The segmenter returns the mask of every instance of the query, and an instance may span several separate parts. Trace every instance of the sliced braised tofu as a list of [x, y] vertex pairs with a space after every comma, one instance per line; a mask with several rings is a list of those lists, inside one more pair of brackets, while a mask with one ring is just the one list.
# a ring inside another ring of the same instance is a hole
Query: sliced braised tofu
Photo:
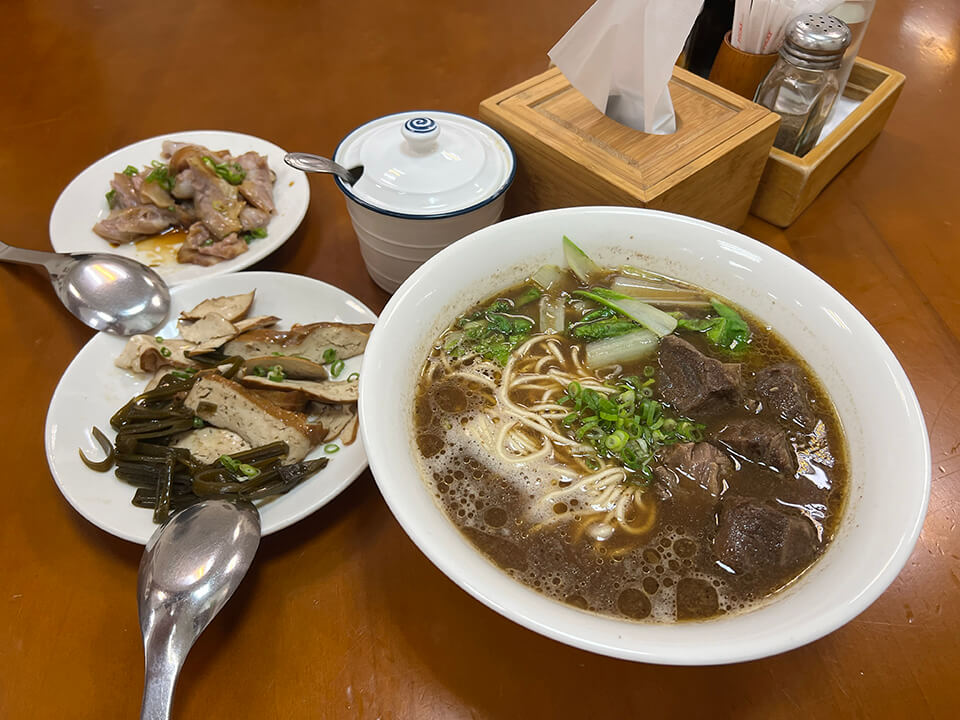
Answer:
[[188, 431], [177, 436], [171, 446], [174, 447], [187, 449], [195, 459], [203, 463], [209, 464], [214, 462], [223, 455], [229, 455], [251, 449], [250, 445], [239, 435], [232, 431], [213, 427], [206, 427]]
[[223, 343], [235, 336], [238, 332], [236, 327], [229, 321], [217, 312], [210, 312], [198, 320], [192, 322], [187, 319], [181, 318], [178, 322], [178, 329], [182, 338], [194, 344], [206, 343], [215, 338], [224, 338]]
[[310, 426], [304, 415], [282, 409], [257, 397], [246, 388], [219, 375], [199, 377], [184, 401], [185, 406], [210, 425], [235, 432], [254, 448], [279, 440], [288, 443], [288, 453], [284, 461], [288, 463], [301, 461], [324, 433], [321, 427]]
[[328, 350], [334, 350], [339, 359], [346, 359], [363, 353], [373, 326], [372, 324], [347, 324], [331, 322], [319, 322], [306, 325], [294, 325], [290, 330], [282, 331], [263, 329], [246, 332], [228, 343], [224, 351], [228, 355], [237, 355], [248, 358], [280, 353], [284, 355], [297, 355], [318, 363], [324, 362], [324, 353]]
[[358, 415], [354, 415], [354, 417], [350, 420], [341, 433], [339, 437], [345, 446], [350, 445], [356, 440], [359, 426], [359, 419]]
[[239, 320], [233, 323], [237, 329], [238, 333], [243, 333], [251, 330], [273, 326], [280, 321], [280, 318], [275, 316], [258, 316]]
[[129, 339], [123, 351], [114, 361], [117, 367], [129, 369], [141, 373], [152, 373], [162, 366], [169, 366], [173, 368], [195, 367], [195, 363], [184, 355], [185, 351], [193, 350], [194, 345], [184, 340], [173, 339], [158, 341], [155, 336], [141, 335], [135, 335]]
[[276, 390], [256, 389], [250, 388], [250, 393], [254, 396], [265, 402], [272, 404], [283, 409], [295, 412], [304, 412], [307, 408], [311, 400], [307, 394], [301, 390], [292, 389], [282, 390]]
[[275, 381], [268, 378], [254, 375], [246, 375], [241, 378], [240, 382], [247, 387], [278, 390], [285, 389], [299, 389], [306, 393], [312, 398], [322, 403], [337, 404], [345, 404], [356, 403], [358, 399], [358, 380], [342, 381], [312, 381], [288, 379], [281, 381]]
[[217, 313], [228, 321], [233, 322], [245, 317], [254, 301], [255, 291], [231, 296], [225, 296], [204, 300], [192, 309], [181, 313], [181, 318], [199, 320], [211, 313]]
[[326, 380], [328, 375], [323, 365], [304, 358], [289, 356], [281, 356], [265, 355], [246, 359], [244, 365], [244, 371], [248, 374], [254, 374], [254, 368], [262, 368], [265, 373], [271, 368], [278, 366], [282, 369], [287, 378], [307, 380]]
[[342, 405], [312, 402], [310, 406], [311, 416], [321, 423], [326, 430], [324, 442], [335, 440], [357, 415], [357, 405]]

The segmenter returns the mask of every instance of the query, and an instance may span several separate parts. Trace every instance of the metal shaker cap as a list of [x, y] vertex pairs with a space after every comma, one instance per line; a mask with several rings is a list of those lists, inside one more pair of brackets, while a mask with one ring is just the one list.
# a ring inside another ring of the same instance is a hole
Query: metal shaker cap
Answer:
[[805, 14], [795, 18], [787, 24], [783, 44], [780, 50], [781, 55], [792, 64], [813, 69], [825, 70], [839, 67], [844, 52], [851, 42], [851, 31], [843, 21], [829, 15], [821, 14]]

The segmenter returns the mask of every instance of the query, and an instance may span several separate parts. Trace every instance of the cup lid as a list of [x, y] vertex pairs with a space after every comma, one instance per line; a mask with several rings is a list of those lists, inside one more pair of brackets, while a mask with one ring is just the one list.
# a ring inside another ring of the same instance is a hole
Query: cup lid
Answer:
[[499, 133], [479, 121], [458, 114], [435, 111], [411, 111], [378, 118], [354, 130], [341, 142], [334, 155], [335, 161], [348, 168], [363, 166], [362, 177], [352, 186], [335, 179], [342, 191], [357, 202], [377, 212], [404, 217], [446, 217], [468, 212], [492, 201], [505, 191], [513, 179], [516, 163], [512, 149]]

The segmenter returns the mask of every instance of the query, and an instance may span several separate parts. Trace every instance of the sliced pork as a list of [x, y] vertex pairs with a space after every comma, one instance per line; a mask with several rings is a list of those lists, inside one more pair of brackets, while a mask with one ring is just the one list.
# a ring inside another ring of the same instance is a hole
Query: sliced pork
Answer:
[[151, 204], [147, 204], [116, 211], [104, 219], [98, 222], [93, 229], [98, 235], [115, 244], [121, 244], [153, 235], [159, 234], [177, 222], [177, 218], [174, 213], [166, 209], [161, 209]]

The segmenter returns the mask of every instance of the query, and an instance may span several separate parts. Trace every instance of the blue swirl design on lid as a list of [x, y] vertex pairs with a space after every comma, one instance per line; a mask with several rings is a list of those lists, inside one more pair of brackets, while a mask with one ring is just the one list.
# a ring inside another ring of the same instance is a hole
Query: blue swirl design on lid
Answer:
[[423, 134], [432, 132], [437, 128], [437, 124], [433, 119], [426, 117], [418, 117], [416, 118], [411, 118], [404, 123], [404, 129], [410, 132]]

